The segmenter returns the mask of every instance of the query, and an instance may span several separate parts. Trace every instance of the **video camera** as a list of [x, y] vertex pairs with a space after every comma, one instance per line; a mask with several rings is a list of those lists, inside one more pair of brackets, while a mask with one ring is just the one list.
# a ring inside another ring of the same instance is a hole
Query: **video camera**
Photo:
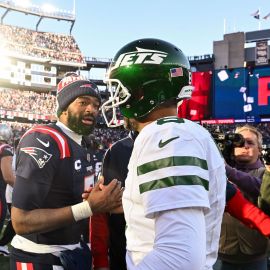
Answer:
[[213, 131], [215, 132], [211, 132], [211, 134], [216, 143], [224, 158], [227, 163], [228, 164], [232, 166], [233, 166], [234, 159], [233, 158], [233, 151], [235, 147], [242, 147], [245, 145], [245, 141], [243, 136], [241, 134], [237, 133], [230, 133], [224, 134], [226, 133], [219, 132]]
[[270, 144], [263, 144], [262, 147], [262, 157], [266, 165], [270, 165]]

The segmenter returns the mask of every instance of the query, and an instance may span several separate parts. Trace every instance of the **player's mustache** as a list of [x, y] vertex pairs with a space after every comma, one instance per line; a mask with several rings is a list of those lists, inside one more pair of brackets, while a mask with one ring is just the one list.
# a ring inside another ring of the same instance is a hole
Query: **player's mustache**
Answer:
[[88, 114], [84, 114], [82, 118], [85, 119], [91, 120], [94, 121], [95, 120], [95, 116], [91, 113], [86, 113]]

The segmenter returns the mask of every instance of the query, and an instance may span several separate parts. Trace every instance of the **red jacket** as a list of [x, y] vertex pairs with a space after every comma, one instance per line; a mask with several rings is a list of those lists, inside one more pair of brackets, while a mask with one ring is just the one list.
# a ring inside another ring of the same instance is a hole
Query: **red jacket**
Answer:
[[261, 209], [258, 208], [249, 201], [244, 197], [239, 189], [238, 188], [235, 194], [227, 203], [226, 207], [226, 211], [234, 217], [239, 220], [246, 225], [251, 228], [257, 229], [260, 233], [264, 235], [269, 237], [270, 235], [270, 217], [264, 213]]

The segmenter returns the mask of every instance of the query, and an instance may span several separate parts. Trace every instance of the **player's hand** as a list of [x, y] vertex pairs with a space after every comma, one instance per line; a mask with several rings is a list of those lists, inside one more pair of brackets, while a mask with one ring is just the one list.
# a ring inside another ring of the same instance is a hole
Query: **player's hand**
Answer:
[[124, 213], [122, 205], [121, 206], [111, 210], [110, 213], [115, 214], [120, 214]]
[[91, 209], [93, 213], [109, 212], [113, 209], [120, 207], [122, 204], [122, 196], [123, 190], [121, 187], [120, 182], [115, 179], [111, 181], [108, 185], [104, 185], [104, 178], [101, 176], [91, 191], [87, 199], [90, 205]]
[[87, 190], [86, 189], [82, 195], [82, 197], [84, 201], [87, 200], [88, 197], [90, 193], [93, 188], [94, 187], [89, 187]]

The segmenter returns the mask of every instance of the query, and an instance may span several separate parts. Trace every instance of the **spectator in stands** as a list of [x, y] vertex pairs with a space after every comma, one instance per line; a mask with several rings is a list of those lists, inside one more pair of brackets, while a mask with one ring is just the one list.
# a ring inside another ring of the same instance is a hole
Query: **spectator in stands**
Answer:
[[[1, 123], [0, 126], [0, 231], [1, 233], [3, 227], [6, 216], [7, 209], [7, 205], [5, 196], [6, 186], [8, 184], [13, 185], [15, 178], [15, 176], [12, 169], [12, 161], [13, 151], [11, 145], [10, 145], [13, 134], [11, 128], [6, 124]], [[0, 246], [0, 253], [6, 255], [10, 254], [6, 245], [2, 245], [4, 246]]]
[[58, 108], [57, 113], [59, 119], [57, 123], [52, 125], [36, 126], [25, 133], [18, 146], [16, 161], [16, 179], [13, 194], [13, 204], [11, 215], [14, 228], [17, 234], [12, 241], [11, 258], [10, 262], [11, 270], [28, 268], [51, 270], [63, 265], [67, 268], [67, 264], [73, 262], [80, 269], [91, 269], [91, 255], [88, 246], [80, 242], [81, 236], [81, 221], [97, 212], [107, 212], [121, 204], [122, 193], [116, 179], [105, 187], [101, 181], [95, 185], [87, 199], [82, 202], [82, 191], [89, 189], [85, 184], [85, 179], [88, 175], [90, 165], [87, 153], [81, 146], [82, 135], [89, 135], [93, 130], [100, 105], [100, 98], [98, 88], [91, 82], [73, 73], [67, 76], [58, 84], [57, 95]]
[[[267, 255], [268, 239], [263, 236], [254, 229], [249, 229], [240, 222], [225, 212], [223, 219], [219, 251], [219, 261], [215, 269], [226, 270], [242, 269], [249, 270], [267, 270]], [[242, 134], [245, 140], [245, 145], [242, 147], [236, 147], [234, 150], [235, 169], [227, 164], [226, 169], [227, 177], [238, 186], [248, 199], [256, 205], [259, 193], [262, 178], [265, 168], [260, 159], [262, 142], [262, 135], [257, 129], [248, 125], [236, 129], [236, 133]]]

